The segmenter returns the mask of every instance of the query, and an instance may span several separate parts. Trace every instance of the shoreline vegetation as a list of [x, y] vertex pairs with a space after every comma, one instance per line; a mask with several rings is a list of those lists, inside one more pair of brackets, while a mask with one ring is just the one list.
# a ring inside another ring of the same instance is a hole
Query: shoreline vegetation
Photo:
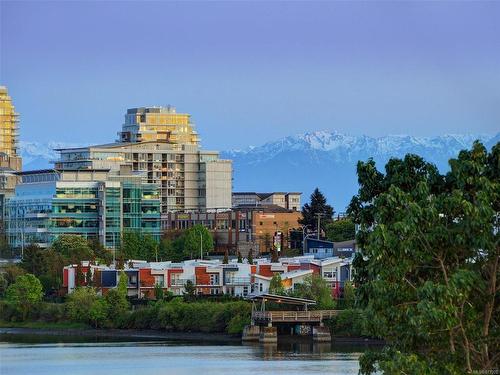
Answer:
[[[184, 332], [146, 329], [110, 329], [94, 328], [83, 325], [50, 323], [40, 324], [37, 322], [14, 323], [10, 322], [0, 322], [0, 339], [11, 336], [17, 337], [28, 336], [52, 336], [60, 338], [67, 337], [79, 337], [115, 340], [135, 340], [172, 341], [205, 342], [223, 344], [225, 343], [234, 345], [242, 343], [240, 335], [236, 334], [193, 332], [186, 331]], [[385, 345], [384, 340], [358, 336], [332, 336], [332, 345], [339, 344], [381, 346]], [[294, 341], [307, 341], [309, 337], [293, 336]], [[282, 336], [283, 341], [289, 340], [292, 336]]]

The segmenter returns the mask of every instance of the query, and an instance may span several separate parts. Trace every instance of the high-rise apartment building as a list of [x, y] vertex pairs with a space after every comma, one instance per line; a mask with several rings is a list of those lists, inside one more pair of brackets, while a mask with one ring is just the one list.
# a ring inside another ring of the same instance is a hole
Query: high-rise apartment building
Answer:
[[194, 129], [194, 124], [191, 123], [189, 114], [176, 113], [176, 109], [170, 105], [166, 107], [145, 107], [128, 109], [125, 118], [125, 123], [123, 124], [122, 131], [118, 133], [121, 142], [139, 142], [156, 141], [180, 144], [199, 145], [199, 140], [198, 135]]
[[1, 234], [4, 230], [5, 200], [14, 194], [14, 190], [18, 179], [16, 172], [20, 171], [22, 167], [22, 159], [17, 153], [18, 119], [18, 113], [16, 113], [15, 108], [5, 86], [0, 86], [0, 232]]
[[62, 170], [71, 169], [109, 169], [111, 173], [119, 171], [123, 166], [129, 166], [133, 171], [142, 173], [144, 183], [158, 184], [160, 189], [161, 211], [164, 217], [169, 212], [215, 211], [231, 209], [232, 175], [232, 161], [219, 159], [219, 152], [202, 150], [199, 145], [199, 138], [190, 119], [190, 115], [177, 113], [173, 107], [130, 108], [125, 115], [125, 121], [119, 134], [120, 139], [116, 143], [69, 149], [60, 149], [60, 158], [55, 164], [56, 169]]
[[0, 86], [0, 154], [4, 154], [10, 157], [17, 157], [17, 138], [18, 134], [17, 132], [18, 116], [13, 105], [11, 97], [8, 94], [7, 88], [4, 86]]

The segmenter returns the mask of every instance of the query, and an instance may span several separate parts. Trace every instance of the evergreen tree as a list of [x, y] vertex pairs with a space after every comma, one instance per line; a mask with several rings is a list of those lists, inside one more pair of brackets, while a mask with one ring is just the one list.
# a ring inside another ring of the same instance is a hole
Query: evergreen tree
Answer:
[[237, 256], [238, 256], [237, 261], [238, 263], [242, 263], [243, 261], [241, 253], [238, 251]]
[[334, 213], [333, 207], [327, 204], [327, 201], [324, 195], [316, 188], [310, 197], [310, 203], [305, 204], [302, 209], [302, 217], [298, 222], [303, 225], [307, 225], [309, 229], [316, 231], [318, 230], [317, 226], [318, 216], [319, 214], [321, 217], [320, 222], [321, 230], [325, 231], [328, 224], [332, 222], [332, 217]]
[[226, 249], [223, 260], [223, 264], [228, 264], [229, 262], [228, 252]]
[[92, 287], [93, 285], [93, 277], [91, 268], [91, 264], [89, 264], [87, 269], [85, 278], [86, 282], [86, 284], [88, 287]]
[[162, 286], [158, 284], [155, 284], [154, 289], [155, 298], [158, 302], [159, 301], [164, 299], [164, 292]]
[[253, 259], [253, 251], [252, 247], [249, 251], [247, 258], [248, 263], [252, 265], [254, 260]]
[[196, 292], [196, 288], [194, 284], [191, 280], [187, 280], [184, 286], [184, 299], [190, 301], [192, 301], [195, 297]]

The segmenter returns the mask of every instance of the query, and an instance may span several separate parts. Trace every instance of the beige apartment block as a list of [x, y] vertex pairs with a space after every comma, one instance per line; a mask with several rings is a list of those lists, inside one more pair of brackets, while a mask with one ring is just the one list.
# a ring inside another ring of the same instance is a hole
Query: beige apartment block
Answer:
[[220, 160], [218, 151], [208, 151], [200, 149], [198, 137], [190, 121], [190, 116], [185, 114], [176, 114], [172, 106], [128, 109], [119, 141], [115, 143], [68, 149], [59, 149], [60, 159], [55, 162], [56, 169], [108, 169], [114, 174], [126, 166], [134, 172], [141, 173], [144, 182], [158, 184], [160, 191], [162, 214], [173, 212], [186, 212], [229, 209], [231, 205], [232, 181], [232, 162], [228, 160]]

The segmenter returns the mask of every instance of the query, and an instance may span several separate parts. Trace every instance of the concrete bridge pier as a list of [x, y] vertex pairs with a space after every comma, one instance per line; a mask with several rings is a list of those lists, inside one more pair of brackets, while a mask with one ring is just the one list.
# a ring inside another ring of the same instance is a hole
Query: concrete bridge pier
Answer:
[[261, 329], [261, 327], [257, 325], [246, 325], [244, 328], [242, 336], [242, 341], [250, 342], [253, 341], [259, 341], [260, 337]]
[[269, 326], [262, 326], [261, 328], [259, 340], [262, 343], [266, 344], [273, 343], [277, 343], [278, 339], [277, 331], [277, 327], [273, 327], [272, 325], [267, 325]]
[[331, 340], [331, 336], [329, 328], [322, 325], [318, 326], [313, 326], [312, 329], [312, 333], [313, 341], [316, 342], [330, 342]]

